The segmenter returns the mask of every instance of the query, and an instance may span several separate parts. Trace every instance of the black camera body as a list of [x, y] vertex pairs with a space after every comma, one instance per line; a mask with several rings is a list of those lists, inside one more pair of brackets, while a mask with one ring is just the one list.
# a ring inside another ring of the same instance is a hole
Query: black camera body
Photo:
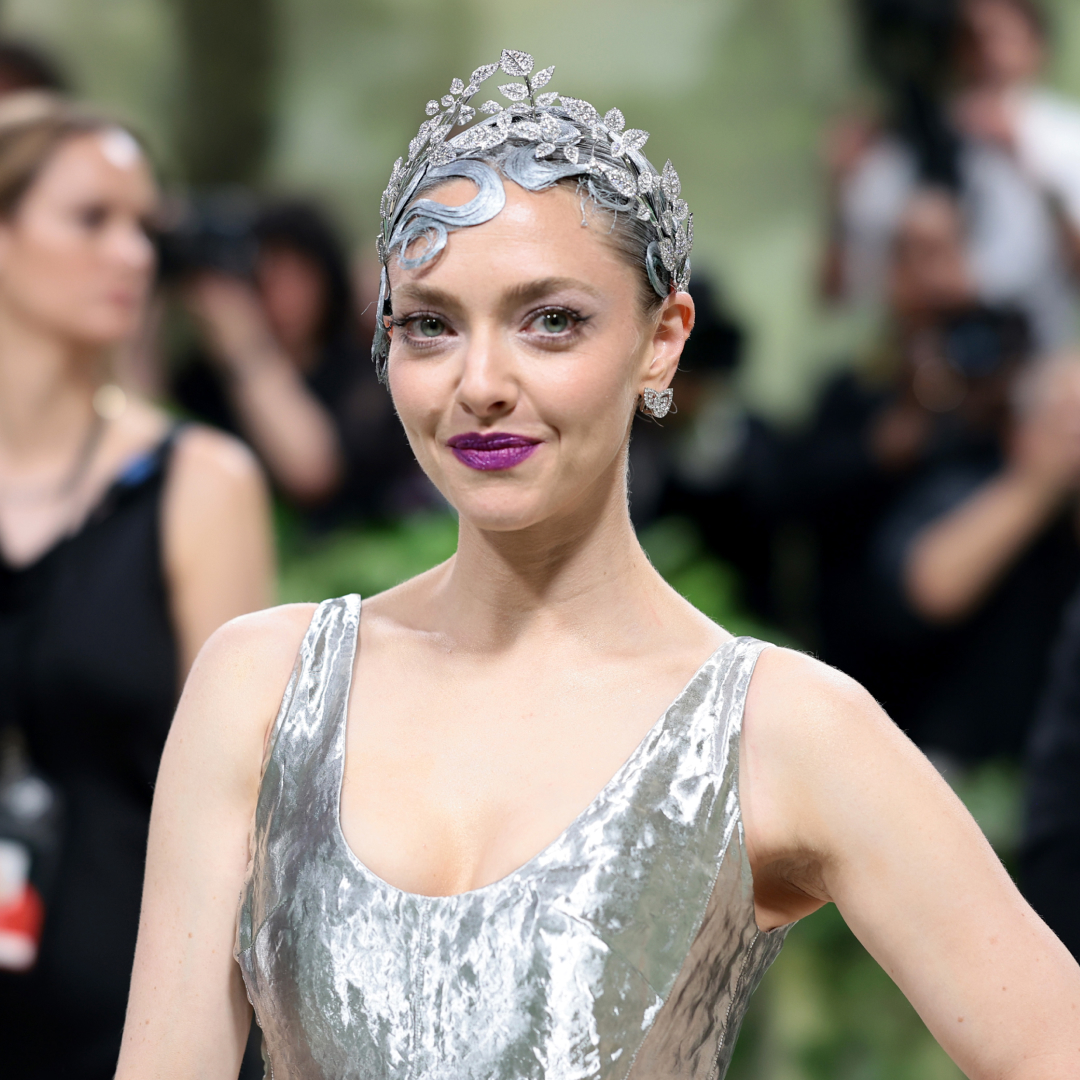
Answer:
[[952, 313], [942, 323], [940, 339], [942, 353], [950, 368], [967, 381], [982, 380], [1007, 374], [1031, 355], [1033, 343], [1029, 320], [1023, 312], [1015, 308], [978, 305]]
[[199, 193], [175, 200], [168, 204], [155, 234], [159, 279], [165, 283], [175, 282], [198, 272], [215, 271], [250, 280], [254, 273], [259, 245], [255, 230], [259, 207], [254, 197], [244, 190], [226, 189]]

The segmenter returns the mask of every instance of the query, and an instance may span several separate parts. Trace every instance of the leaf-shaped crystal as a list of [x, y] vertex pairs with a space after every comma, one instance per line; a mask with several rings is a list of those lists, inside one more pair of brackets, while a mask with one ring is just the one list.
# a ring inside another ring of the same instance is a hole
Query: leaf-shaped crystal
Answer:
[[498, 69], [498, 64], [487, 64], [477, 68], [470, 77], [470, 85], [477, 85], [489, 78]]
[[531, 89], [535, 91], [548, 84], [553, 76], [554, 66], [551, 66], [533, 74], [529, 81]]
[[516, 50], [503, 50], [499, 66], [508, 75], [520, 77], [526, 77], [532, 72], [534, 65], [534, 59], [530, 54]]
[[577, 164], [579, 159], [579, 148], [575, 145], [569, 145], [562, 148], [563, 155], [568, 162], [575, 164]]
[[540, 119], [539, 128], [545, 141], [555, 142], [560, 138], [562, 127], [558, 119], [549, 114], [543, 114]]
[[664, 232], [673, 235], [675, 232], [675, 224], [671, 213], [669, 210], [665, 210], [662, 215], [661, 221]]
[[596, 109], [588, 102], [578, 99], [562, 97], [562, 103], [564, 108], [571, 117], [581, 123], [590, 125], [598, 122], [600, 118]]
[[511, 105], [506, 111], [513, 115], [522, 116], [532, 114], [532, 107], [527, 103], [518, 102]]
[[643, 221], [648, 221], [651, 216], [649, 209], [643, 202], [638, 208], [636, 215], [637, 219]]
[[552, 154], [556, 148], [554, 143], [550, 142], [541, 142], [536, 147], [534, 152], [537, 159], [545, 158]]
[[450, 93], [454, 95], [461, 95], [465, 88], [463, 82], [459, 77], [452, 80], [450, 88]]
[[516, 102], [520, 102], [525, 100], [529, 95], [528, 87], [522, 83], [507, 83], [499, 86], [500, 92], [511, 101]]
[[428, 116], [433, 116], [440, 110], [440, 101], [433, 99], [428, 101], [425, 107], [425, 111]]
[[622, 150], [623, 154], [633, 151], [641, 150], [649, 138], [649, 133], [641, 129], [628, 129], [622, 132]]
[[686, 201], [678, 197], [673, 203], [672, 214], [677, 221], [681, 221], [687, 217], [689, 213], [689, 207]]
[[414, 160], [416, 156], [427, 141], [426, 135], [422, 137], [418, 135], [411, 140], [408, 147], [408, 159], [410, 163]]
[[662, 190], [667, 198], [673, 200], [681, 193], [681, 183], [677, 173], [669, 159], [665, 164], [662, 175], [661, 182]]
[[604, 115], [604, 123], [610, 131], [618, 133], [623, 131], [625, 127], [625, 118], [621, 111], [617, 108], [613, 108]]
[[656, 177], [651, 171], [647, 170], [641, 173], [638, 178], [638, 188], [641, 193], [646, 194], [652, 190]]
[[512, 130], [515, 137], [517, 137], [538, 142], [543, 141], [544, 137], [542, 133], [541, 125], [531, 121], [520, 121], [515, 123]]
[[676, 265], [676, 261], [673, 244], [669, 239], [665, 238], [661, 240], [659, 247], [661, 259], [665, 268], [670, 272], [674, 270]]
[[446, 143], [440, 143], [431, 153], [429, 161], [432, 165], [437, 166], [447, 164], [456, 157], [456, 149]]
[[490, 100], [483, 103], [480, 107], [480, 111], [490, 116], [503, 111], [503, 107], [500, 103]]
[[606, 171], [609, 179], [618, 192], [626, 196], [633, 196], [637, 194], [637, 190], [635, 182], [631, 174], [627, 170], [619, 168], [610, 168]]
[[476, 110], [470, 106], [464, 106], [460, 109], [456, 123], [463, 125], [472, 121], [476, 114]]
[[558, 92], [546, 92], [538, 95], [537, 94], [535, 99], [538, 106], [549, 107], [554, 104], [554, 103], [559, 96]]
[[441, 97], [441, 105], [444, 107], [451, 107], [454, 103], [453, 97], [448, 94]]

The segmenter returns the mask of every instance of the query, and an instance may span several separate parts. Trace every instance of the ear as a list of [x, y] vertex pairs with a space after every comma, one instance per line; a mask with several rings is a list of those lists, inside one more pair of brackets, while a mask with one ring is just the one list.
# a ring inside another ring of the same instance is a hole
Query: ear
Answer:
[[686, 341], [692, 331], [695, 320], [695, 304], [688, 292], [676, 292], [670, 294], [664, 301], [656, 318], [652, 335], [652, 355], [645, 372], [640, 390], [648, 387], [658, 391], [665, 389], [673, 379]]

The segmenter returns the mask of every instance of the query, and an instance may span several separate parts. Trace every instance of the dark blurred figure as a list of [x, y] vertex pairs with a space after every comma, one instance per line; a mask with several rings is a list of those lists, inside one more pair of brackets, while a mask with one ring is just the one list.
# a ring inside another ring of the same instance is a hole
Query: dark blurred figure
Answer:
[[1080, 479], [1080, 364], [1074, 356], [1038, 361], [1025, 371], [1024, 328], [1018, 314], [972, 313], [944, 326], [939, 347], [923, 361], [933, 389], [929, 404], [946, 412], [955, 430], [926, 469], [910, 484], [882, 522], [871, 555], [887, 647], [902, 660], [891, 703], [893, 715], [933, 758], [963, 765], [1002, 755], [1018, 757], [1024, 745], [1064, 606], [1080, 578], [1080, 560], [1075, 523], [1075, 496]]
[[416, 467], [386, 391], [379, 385], [354, 315], [348, 265], [336, 232], [321, 211], [306, 201], [277, 202], [253, 211], [246, 221], [242, 203], [233, 211], [216, 206], [219, 217], [235, 214], [212, 235], [204, 223], [166, 238], [165, 252], [170, 274], [178, 278], [182, 297], [203, 332], [201, 346], [175, 369], [172, 385], [174, 399], [194, 416], [241, 436], [258, 452], [280, 492], [318, 525], [330, 525], [347, 518], [393, 512], [412, 496]]
[[641, 418], [630, 447], [632, 518], [639, 528], [660, 517], [674, 514], [694, 522], [708, 551], [739, 571], [743, 602], [760, 618], [774, 618], [772, 540], [773, 524], [767, 496], [778, 463], [773, 429], [746, 409], [733, 382], [744, 354], [745, 332], [726, 310], [712, 281], [698, 273], [689, 289], [696, 305], [696, 324], [684, 350], [675, 384], [675, 409], [660, 425]]
[[865, 56], [888, 101], [885, 116], [849, 116], [833, 126], [825, 146], [830, 178], [830, 237], [823, 263], [822, 288], [827, 299], [876, 304], [885, 296], [890, 245], [905, 205], [918, 186], [945, 186], [958, 196], [968, 223], [966, 247], [976, 297], [985, 304], [1018, 306], [1026, 313], [1041, 351], [1070, 343], [1075, 333], [1074, 283], [1069, 274], [1073, 232], [1057, 205], [1080, 207], [1080, 150], [1074, 150], [1079, 123], [1062, 101], [1030, 87], [1046, 55], [1045, 27], [1030, 0], [856, 0]]
[[863, 682], [881, 699], [887, 699], [896, 661], [881, 643], [877, 611], [871, 600], [868, 557], [874, 535], [889, 508], [938, 451], [937, 444], [948, 437], [933, 410], [925, 405], [933, 396], [933, 377], [924, 361], [946, 313], [971, 307], [975, 292], [965, 256], [963, 225], [955, 199], [945, 188], [926, 188], [909, 201], [898, 224], [887, 271], [890, 316], [884, 340], [869, 364], [849, 365], [825, 384], [806, 430], [789, 440], [784, 456], [779, 513], [801, 525], [809, 542], [813, 584], [809, 604], [814, 646], [825, 659]]
[[792, 445], [787, 475], [790, 509], [801, 512], [814, 534], [818, 572], [816, 611], [822, 656], [863, 681], [922, 746], [941, 762], [969, 763], [997, 755], [1020, 754], [1064, 602], [1080, 576], [1080, 554], [1069, 511], [1080, 475], [1080, 370], [1071, 359], [1031, 362], [1030, 330], [1023, 311], [980, 304], [968, 264], [961, 206], [948, 190], [925, 190], [909, 203], [898, 224], [888, 276], [892, 327], [891, 362], [876, 379], [842, 374], [826, 389], [810, 431]]
[[1029, 744], [1025, 819], [1020, 858], [1020, 881], [1027, 899], [1079, 961], [1080, 957], [1080, 770], [1080, 594], [1073, 596], [1054, 655], [1050, 681]]
[[0, 96], [27, 90], [41, 90], [61, 94], [71, 92], [70, 83], [54, 59], [38, 47], [27, 43], [0, 37]]

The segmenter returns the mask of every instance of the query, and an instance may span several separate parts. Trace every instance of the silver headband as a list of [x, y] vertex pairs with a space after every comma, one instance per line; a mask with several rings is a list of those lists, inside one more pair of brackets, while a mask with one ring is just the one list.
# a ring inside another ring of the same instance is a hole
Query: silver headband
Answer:
[[[475, 69], [467, 85], [455, 78], [446, 96], [426, 103], [428, 118], [410, 143], [407, 158], [396, 160], [380, 206], [381, 226], [377, 247], [382, 268], [376, 330], [371, 353], [384, 380], [389, 347], [390, 296], [387, 265], [395, 252], [402, 266], [413, 270], [434, 258], [445, 246], [449, 231], [489, 221], [504, 208], [506, 195], [500, 174], [535, 192], [576, 175], [596, 205], [611, 211], [632, 214], [651, 237], [647, 245], [644, 265], [653, 289], [661, 296], [689, 287], [693, 218], [680, 194], [680, 180], [670, 161], [658, 172], [642, 152], [649, 133], [638, 129], [626, 129], [623, 114], [615, 107], [602, 116], [589, 102], [540, 90], [551, 81], [553, 66], [534, 73], [534, 60], [528, 53], [504, 49], [500, 62]], [[456, 177], [471, 180], [479, 190], [472, 200], [455, 208], [421, 196], [441, 182]], [[487, 117], [467, 128], [478, 113], [469, 102], [497, 69], [522, 80], [498, 87], [510, 106], [487, 100], [479, 108]], [[418, 240], [426, 243], [418, 253], [407, 255]]]

